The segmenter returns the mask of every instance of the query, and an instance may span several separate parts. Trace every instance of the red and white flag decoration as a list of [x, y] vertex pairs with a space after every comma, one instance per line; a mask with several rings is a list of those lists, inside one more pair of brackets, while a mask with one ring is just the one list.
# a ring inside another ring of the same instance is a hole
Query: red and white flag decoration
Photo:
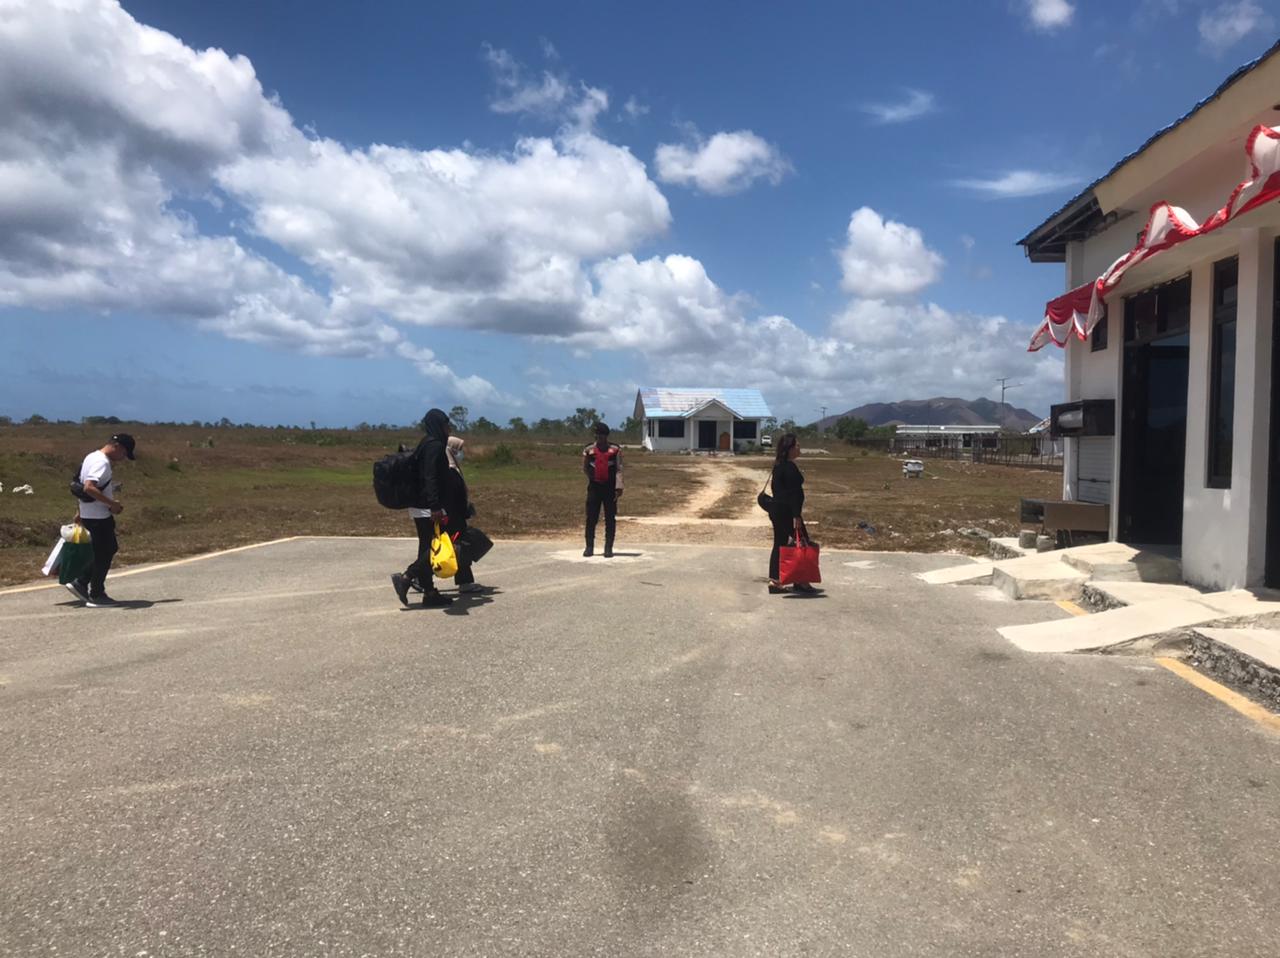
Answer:
[[1097, 279], [1052, 300], [1047, 304], [1045, 318], [1031, 339], [1028, 350], [1035, 352], [1051, 342], [1064, 347], [1073, 330], [1081, 341], [1085, 340], [1105, 314], [1107, 298], [1129, 269], [1172, 247], [1221, 228], [1240, 216], [1280, 197], [1280, 128], [1257, 126], [1251, 132], [1245, 145], [1250, 159], [1251, 176], [1236, 187], [1225, 205], [1200, 225], [1183, 209], [1162, 201], [1152, 207], [1146, 227], [1137, 246], [1119, 258]]

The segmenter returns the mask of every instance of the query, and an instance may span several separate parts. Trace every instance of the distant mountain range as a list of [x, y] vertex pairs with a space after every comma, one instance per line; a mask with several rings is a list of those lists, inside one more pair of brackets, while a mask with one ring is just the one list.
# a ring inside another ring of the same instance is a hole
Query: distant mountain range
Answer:
[[1007, 405], [1002, 410], [999, 402], [984, 398], [968, 400], [956, 398], [938, 397], [924, 400], [908, 400], [889, 403], [871, 403], [828, 417], [821, 421], [820, 428], [833, 428], [839, 419], [846, 417], [862, 418], [872, 426], [905, 424], [916, 425], [999, 425], [1025, 432], [1044, 418], [1026, 409]]

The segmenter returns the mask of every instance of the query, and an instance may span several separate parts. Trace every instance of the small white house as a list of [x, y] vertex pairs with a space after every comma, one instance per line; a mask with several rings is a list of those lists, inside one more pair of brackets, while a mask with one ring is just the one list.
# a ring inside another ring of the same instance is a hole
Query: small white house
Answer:
[[745, 443], [760, 443], [762, 422], [773, 417], [760, 391], [755, 389], [642, 387], [636, 397], [634, 417], [642, 422], [643, 445], [647, 450], [659, 452], [702, 451], [732, 452], [741, 449]]
[[1220, 589], [1280, 583], [1280, 339], [1274, 331], [1280, 312], [1276, 273], [1280, 258], [1280, 49], [1280, 44], [1236, 72], [1189, 113], [1157, 133], [1020, 241], [1031, 261], [1064, 264], [1066, 293], [1050, 302], [1029, 349], [1063, 348], [1066, 401], [1052, 409], [1052, 432], [1065, 440], [1063, 499], [1109, 506], [1110, 538], [1141, 545], [1156, 544], [1180, 549], [1184, 579], [1196, 585]]

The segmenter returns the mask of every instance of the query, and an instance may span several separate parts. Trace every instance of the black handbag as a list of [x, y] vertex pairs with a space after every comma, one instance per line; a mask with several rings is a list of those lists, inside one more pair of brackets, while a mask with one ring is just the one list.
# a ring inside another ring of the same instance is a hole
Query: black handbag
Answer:
[[774, 500], [773, 496], [767, 494], [764, 490], [769, 487], [772, 480], [772, 471], [757, 497], [757, 502], [760, 508], [767, 513], [771, 513], [773, 508]]
[[460, 551], [468, 563], [477, 563], [493, 548], [493, 541], [479, 529], [473, 526], [469, 526], [458, 537], [455, 543], [456, 548]]

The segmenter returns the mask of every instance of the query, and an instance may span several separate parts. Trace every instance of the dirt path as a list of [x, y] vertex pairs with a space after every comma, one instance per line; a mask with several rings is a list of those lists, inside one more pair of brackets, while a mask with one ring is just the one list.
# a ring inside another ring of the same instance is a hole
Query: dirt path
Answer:
[[[757, 506], [754, 491], [748, 491], [748, 485], [757, 489], [764, 476], [763, 467], [754, 468], [727, 458], [696, 457], [689, 462], [689, 482], [699, 484], [699, 488], [672, 512], [655, 516], [631, 517], [620, 514], [618, 538], [641, 542], [693, 542], [711, 545], [735, 545], [768, 543], [769, 519]], [[708, 518], [704, 514], [716, 507], [723, 512], [723, 500], [735, 492], [735, 487], [741, 489], [741, 505], [734, 504], [730, 518]]]

